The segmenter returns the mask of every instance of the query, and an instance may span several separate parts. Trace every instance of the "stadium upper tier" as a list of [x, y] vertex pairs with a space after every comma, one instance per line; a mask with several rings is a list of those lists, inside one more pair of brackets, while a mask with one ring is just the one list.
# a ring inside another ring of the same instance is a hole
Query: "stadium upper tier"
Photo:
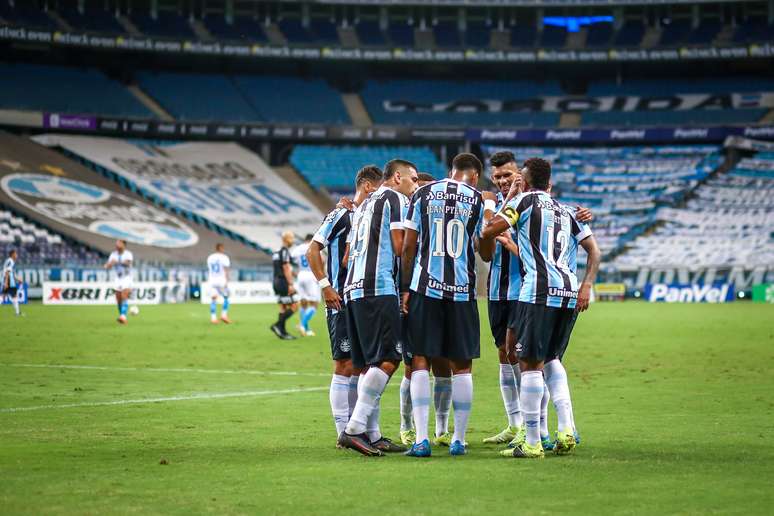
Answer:
[[[673, 206], [684, 198], [687, 193], [719, 166], [722, 160], [717, 146], [668, 146], [664, 147], [569, 148], [511, 148], [519, 161], [532, 157], [542, 157], [552, 162], [552, 180], [554, 192], [561, 201], [571, 205], [580, 205], [592, 208], [595, 213], [593, 228], [603, 254], [617, 251], [656, 222], [656, 209], [661, 206]], [[485, 152], [489, 155], [502, 148], [486, 146]]]
[[[30, 6], [36, 2], [15, 2], [15, 8], [7, 0], [0, 0], [0, 19], [18, 25], [55, 30], [72, 30], [98, 33], [208, 41], [216, 39], [259, 43], [354, 47], [409, 47], [445, 49], [475, 48], [518, 49], [539, 47], [549, 49], [657, 46], [668, 47], [720, 44], [741, 44], [771, 41], [774, 37], [774, 27], [765, 16], [755, 11], [743, 12], [735, 17], [733, 24], [724, 24], [714, 10], [692, 18], [683, 13], [645, 22], [641, 11], [615, 12], [611, 6], [607, 11], [609, 15], [590, 20], [586, 17], [569, 24], [554, 24], [540, 18], [503, 14], [499, 20], [496, 13], [483, 17], [478, 13], [459, 16], [459, 11], [447, 11], [444, 16], [411, 16], [385, 11], [385, 15], [360, 15], [358, 10], [318, 12], [306, 17], [286, 6], [257, 8], [251, 14], [238, 11], [231, 18], [209, 9], [203, 16], [199, 10], [188, 11], [161, 7], [154, 13], [148, 8], [129, 8], [116, 11], [95, 5], [84, 10], [75, 2], [61, 1], [59, 9], [51, 6], [46, 10]], [[617, 23], [612, 20], [615, 15], [621, 18]]]
[[736, 266], [745, 268], [768, 267], [774, 262], [774, 152], [761, 152], [751, 158], [742, 159], [731, 171], [713, 177], [697, 188], [684, 206], [677, 209], [666, 208], [658, 210], [656, 218], [661, 224], [651, 233], [639, 237], [627, 246], [627, 251], [616, 258], [614, 264], [621, 270], [636, 270], [642, 267], [732, 267]]
[[438, 178], [444, 177], [447, 171], [444, 165], [428, 147], [391, 146], [338, 146], [316, 145], [296, 145], [290, 156], [290, 163], [315, 188], [324, 187], [330, 191], [338, 191], [351, 192], [354, 188], [354, 181], [357, 171], [365, 165], [374, 164], [381, 168], [388, 161], [397, 157], [408, 160], [416, 164], [420, 172], [428, 173]]

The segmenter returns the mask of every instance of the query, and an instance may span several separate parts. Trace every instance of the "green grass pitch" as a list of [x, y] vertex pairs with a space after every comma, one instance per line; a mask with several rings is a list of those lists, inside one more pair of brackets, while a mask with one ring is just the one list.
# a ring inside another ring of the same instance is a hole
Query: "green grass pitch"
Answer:
[[[0, 513], [5, 514], [257, 514], [357, 514], [672, 513], [771, 513], [774, 496], [774, 443], [767, 435], [774, 425], [774, 307], [744, 303], [725, 305], [669, 305], [628, 302], [596, 304], [580, 317], [566, 360], [582, 444], [574, 456], [528, 461], [502, 459], [480, 440], [505, 426], [495, 356], [482, 303], [482, 358], [474, 364], [475, 392], [467, 457], [449, 458], [446, 448], [435, 448], [433, 458], [424, 461], [395, 455], [373, 460], [336, 448], [327, 390], [330, 373], [329, 346], [321, 314], [312, 322], [319, 336], [290, 342], [277, 341], [267, 330], [276, 310], [273, 306], [234, 306], [231, 315], [236, 324], [210, 326], [207, 306], [196, 304], [143, 307], [126, 328], [116, 325], [114, 307], [27, 307], [27, 318], [12, 318], [10, 306], [0, 311]], [[397, 438], [399, 423], [397, 377], [381, 402], [384, 434]]]

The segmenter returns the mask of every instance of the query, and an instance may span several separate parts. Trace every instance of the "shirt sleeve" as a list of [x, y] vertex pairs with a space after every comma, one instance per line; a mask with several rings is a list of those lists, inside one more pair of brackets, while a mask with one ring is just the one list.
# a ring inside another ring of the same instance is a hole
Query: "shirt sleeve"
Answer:
[[571, 225], [572, 237], [578, 242], [580, 242], [586, 238], [592, 235], [592, 232], [590, 226], [584, 223], [580, 223], [576, 220], [574, 215], [571, 215]]
[[341, 218], [347, 214], [347, 211], [342, 209], [337, 209], [328, 214], [319, 228], [313, 237], [313, 240], [319, 243], [323, 248], [328, 246], [330, 242], [335, 236], [334, 231]]
[[231, 267], [231, 262], [229, 257], [228, 256], [224, 256], [224, 264], [223, 262], [224, 267]]
[[526, 194], [521, 194], [507, 203], [497, 214], [499, 216], [503, 218], [508, 222], [510, 226], [515, 227], [517, 226], [519, 221], [528, 205]]
[[282, 264], [289, 263], [291, 263], [291, 259], [290, 254], [287, 248], [283, 248], [281, 251], [280, 256], [280, 260]]
[[133, 255], [131, 251], [125, 251], [124, 254], [124, 262], [129, 261], [133, 261]]
[[421, 204], [422, 196], [418, 191], [413, 197], [409, 205], [408, 210], [404, 224], [405, 228], [419, 232], [422, 224]]
[[401, 201], [397, 193], [391, 192], [387, 197], [386, 207], [389, 209], [390, 230], [400, 230], [404, 229], [403, 213], [403, 209]]

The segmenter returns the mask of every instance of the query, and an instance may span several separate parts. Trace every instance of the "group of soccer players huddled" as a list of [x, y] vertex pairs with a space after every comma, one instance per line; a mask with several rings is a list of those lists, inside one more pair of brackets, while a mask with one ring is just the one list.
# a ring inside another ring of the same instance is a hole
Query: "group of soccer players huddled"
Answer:
[[[489, 159], [498, 194], [476, 189], [484, 169], [478, 157], [467, 153], [456, 155], [448, 178], [436, 181], [407, 160], [391, 159], [382, 170], [371, 164], [356, 173], [354, 198], [340, 201], [305, 247], [304, 262], [315, 278], [325, 300], [334, 371], [330, 388], [330, 402], [338, 437], [337, 445], [371, 457], [399, 451], [413, 457], [430, 457], [429, 415], [431, 400], [436, 411], [433, 445], [448, 446], [451, 456], [465, 455], [467, 446], [465, 436], [473, 399], [472, 361], [480, 356], [480, 327], [476, 296], [476, 254], [490, 265], [488, 288], [490, 326], [500, 360], [500, 384], [507, 420], [507, 428], [483, 442], [508, 446], [499, 453], [506, 457], [541, 458], [548, 449], [560, 455], [573, 452], [580, 439], [575, 427], [566, 370], [562, 362], [578, 313], [587, 309], [601, 254], [587, 224], [592, 218], [590, 210], [564, 205], [551, 197], [551, 165], [543, 159], [529, 158], [519, 167], [512, 152], [498, 152]], [[379, 425], [381, 396], [402, 361], [405, 367], [400, 389], [401, 445], [382, 435]], [[280, 297], [280, 317], [271, 330], [283, 334], [285, 321], [292, 315], [293, 283], [288, 247], [293, 235], [282, 235], [289, 239], [275, 257], [275, 289]], [[548, 432], [546, 412], [550, 397], [554, 403], [559, 424], [552, 438]], [[584, 278], [580, 282], [575, 274], [578, 245], [588, 253]], [[449, 415], [453, 408], [453, 434], [449, 429]]]

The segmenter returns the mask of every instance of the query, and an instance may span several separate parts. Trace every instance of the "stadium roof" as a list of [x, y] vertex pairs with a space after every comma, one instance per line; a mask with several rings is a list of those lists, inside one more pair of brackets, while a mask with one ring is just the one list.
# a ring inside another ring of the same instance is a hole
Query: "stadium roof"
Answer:
[[446, 6], [469, 7], [546, 7], [569, 6], [606, 6], [629, 5], [664, 5], [710, 3], [739, 3], [752, 2], [756, 0], [423, 0], [280, 0], [283, 3], [308, 3], [354, 5], [391, 6]]

